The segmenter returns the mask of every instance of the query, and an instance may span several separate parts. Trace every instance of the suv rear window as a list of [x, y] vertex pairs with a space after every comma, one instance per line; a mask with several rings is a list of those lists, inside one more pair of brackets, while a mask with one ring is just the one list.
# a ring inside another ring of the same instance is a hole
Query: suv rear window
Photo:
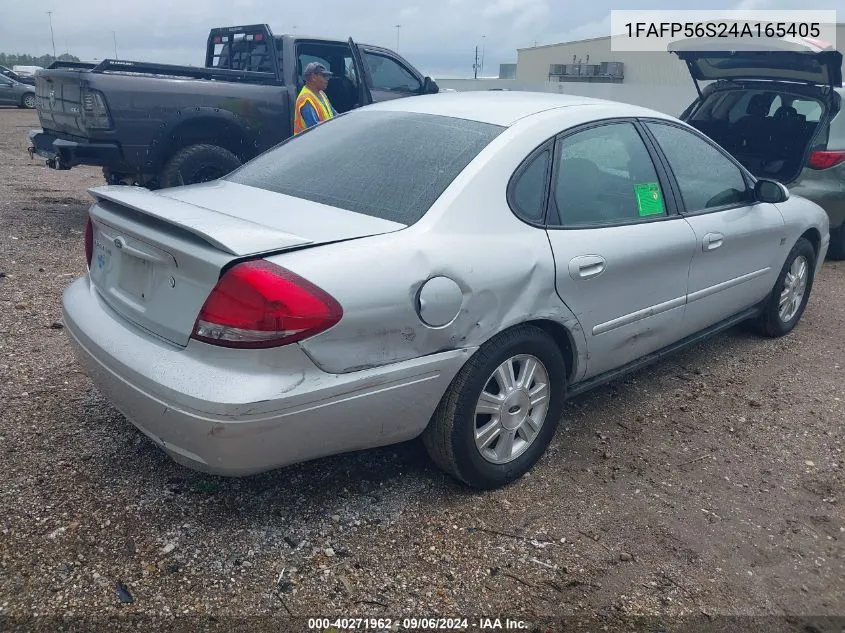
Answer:
[[357, 111], [319, 125], [266, 152], [227, 176], [227, 180], [409, 225], [419, 220], [459, 173], [505, 128], [490, 124], [448, 117], [405, 112]]

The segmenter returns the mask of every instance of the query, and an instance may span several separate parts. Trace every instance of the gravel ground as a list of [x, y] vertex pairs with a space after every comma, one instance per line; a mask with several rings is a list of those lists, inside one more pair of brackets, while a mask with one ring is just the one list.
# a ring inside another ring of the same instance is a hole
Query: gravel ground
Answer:
[[508, 617], [537, 622], [547, 617], [578, 616], [614, 623], [636, 616], [845, 616], [845, 457], [842, 453], [845, 427], [845, 264], [825, 262], [801, 325], [784, 340], [763, 340], [736, 329], [567, 404], [562, 429], [535, 471], [508, 488], [481, 494], [465, 490], [433, 468], [419, 442], [321, 460], [241, 480], [202, 475], [178, 466], [139, 433], [97, 393], [74, 360], [61, 325], [60, 292], [84, 268], [83, 235], [89, 188], [102, 182], [98, 168], [53, 172], [26, 155], [26, 132], [38, 122], [33, 112], [0, 108], [0, 465], [0, 626], [52, 630], [58, 618], [88, 618], [89, 624], [146, 628], [127, 615], [172, 622], [175, 616], [201, 616], [190, 623], [251, 623], [244, 630], [258, 630], [267, 616], [421, 617], [434, 615]]

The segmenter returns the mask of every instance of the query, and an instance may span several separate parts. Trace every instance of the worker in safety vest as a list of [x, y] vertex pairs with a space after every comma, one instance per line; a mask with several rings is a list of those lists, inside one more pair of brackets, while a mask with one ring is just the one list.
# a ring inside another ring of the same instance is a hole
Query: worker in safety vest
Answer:
[[332, 76], [322, 63], [312, 62], [307, 65], [304, 70], [304, 76], [305, 84], [299, 94], [295, 103], [294, 134], [298, 134], [317, 124], [334, 117], [337, 113], [332, 106], [324, 92], [328, 85], [328, 79]]

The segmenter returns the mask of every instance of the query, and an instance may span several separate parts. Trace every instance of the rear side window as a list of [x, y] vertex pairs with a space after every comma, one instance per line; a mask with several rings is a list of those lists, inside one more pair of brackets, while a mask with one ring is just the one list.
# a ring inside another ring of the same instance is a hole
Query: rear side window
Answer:
[[226, 177], [229, 181], [284, 194], [408, 225], [418, 221], [461, 171], [495, 138], [506, 128], [500, 126], [454, 118], [414, 113], [360, 110], [323, 123], [261, 155]]
[[548, 179], [548, 172], [551, 160], [551, 152], [547, 149], [532, 158], [530, 162], [518, 176], [512, 190], [512, 203], [517, 214], [527, 220], [540, 223], [543, 219], [544, 206]]
[[572, 134], [558, 143], [557, 166], [552, 200], [559, 216], [558, 225], [565, 226], [610, 225], [643, 221], [667, 215], [664, 197], [650, 154], [633, 124], [626, 122], [603, 125]]

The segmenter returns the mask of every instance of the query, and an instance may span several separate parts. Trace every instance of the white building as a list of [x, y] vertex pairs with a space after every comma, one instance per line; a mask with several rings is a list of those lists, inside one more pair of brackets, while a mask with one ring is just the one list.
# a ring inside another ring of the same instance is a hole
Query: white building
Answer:
[[[442, 88], [461, 90], [475, 90], [500, 89], [556, 92], [610, 99], [650, 107], [676, 116], [697, 97], [693, 81], [684, 63], [675, 54], [659, 52], [611, 51], [611, 36], [597, 38], [518, 49], [515, 79], [483, 80], [449, 80], [437, 81]], [[836, 24], [836, 48], [845, 55], [845, 24]]]

